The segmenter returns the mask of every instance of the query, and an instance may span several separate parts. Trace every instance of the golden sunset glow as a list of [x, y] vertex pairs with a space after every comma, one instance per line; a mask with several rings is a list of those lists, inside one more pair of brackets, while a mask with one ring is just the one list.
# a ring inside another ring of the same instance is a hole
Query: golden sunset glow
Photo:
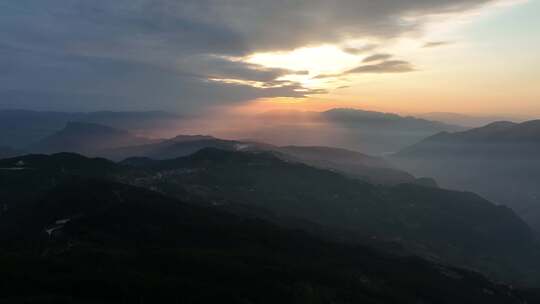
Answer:
[[[269, 68], [280, 68], [298, 72], [282, 76], [278, 79], [299, 83], [308, 89], [323, 89], [326, 93], [310, 94], [305, 98], [267, 98], [245, 105], [250, 109], [261, 109], [292, 108], [300, 110], [317, 110], [342, 106], [414, 113], [437, 111], [472, 113], [522, 113], [521, 108], [515, 108], [514, 103], [517, 97], [523, 106], [534, 113], [540, 113], [540, 59], [531, 53], [521, 54], [518, 45], [540, 47], [538, 39], [531, 41], [510, 36], [492, 37], [480, 37], [476, 32], [493, 31], [489, 27], [498, 22], [503, 24], [511, 15], [527, 14], [527, 10], [540, 7], [537, 1], [500, 1], [464, 13], [454, 14], [440, 14], [425, 17], [424, 32], [379, 42], [373, 41], [346, 41], [339, 44], [331, 44], [307, 46], [289, 51], [254, 53], [239, 60]], [[375, 54], [387, 55], [386, 61], [410, 62], [411, 70], [375, 70], [373, 66], [378, 62], [362, 62]], [[346, 73], [364, 65], [369, 65], [359, 73]], [[508, 24], [507, 32], [511, 32], [520, 25]], [[415, 18], [411, 17], [406, 22], [413, 22]], [[346, 50], [363, 50], [367, 51], [352, 52]], [[377, 45], [370, 49], [365, 47], [370, 45]], [[506, 62], [500, 58], [512, 58]]]
[[[52, 6], [34, 7], [33, 18], [41, 18], [28, 28], [20, 24], [28, 9], [24, 3], [6, 5], [0, 28], [3, 39], [0, 51], [5, 51], [5, 73], [0, 84], [0, 92], [9, 92], [0, 102], [3, 108], [39, 106], [43, 110], [109, 110], [111, 104], [116, 109], [148, 109], [147, 100], [152, 100], [156, 109], [185, 113], [199, 113], [218, 108], [294, 108], [299, 110], [326, 109], [343, 106], [403, 113], [454, 112], [469, 114], [499, 114], [540, 115], [540, 0], [414, 1], [399, 4], [373, 1], [313, 2], [275, 4], [271, 0], [247, 4], [244, 10], [227, 1], [218, 1], [207, 8], [206, 3], [146, 6], [144, 0], [128, 6], [121, 4], [102, 5], [104, 16], [93, 16], [99, 9], [91, 9], [94, 5]], [[35, 104], [26, 92], [49, 92], [51, 101]], [[95, 20], [102, 18], [124, 25], [110, 29]], [[72, 14], [72, 18], [51, 18], [61, 13]], [[13, 99], [10, 93], [19, 91], [23, 95]], [[12, 104], [18, 100], [27, 100], [28, 105]], [[77, 15], [92, 14], [87, 21]], [[89, 104], [98, 95], [103, 101]], [[122, 18], [131, 15], [136, 16], [129, 22]], [[21, 62], [15, 69], [10, 65]]]
[[281, 68], [301, 72], [308, 72], [304, 75], [293, 74], [282, 77], [282, 79], [287, 80], [298, 81], [309, 87], [316, 87], [320, 86], [325, 87], [327, 83], [323, 80], [313, 79], [318, 75], [340, 73], [357, 65], [362, 61], [362, 57], [348, 53], [337, 46], [331, 45], [324, 45], [320, 46], [308, 47], [298, 49], [288, 52], [262, 53], [256, 53], [243, 59], [247, 62], [257, 64], [271, 68]]

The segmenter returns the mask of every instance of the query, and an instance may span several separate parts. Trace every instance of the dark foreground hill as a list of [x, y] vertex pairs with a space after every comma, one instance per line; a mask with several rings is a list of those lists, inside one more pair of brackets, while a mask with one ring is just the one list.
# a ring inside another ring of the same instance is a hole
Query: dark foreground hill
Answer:
[[209, 202], [215, 205], [232, 205], [236, 203], [269, 210], [278, 216], [304, 219], [340, 231], [348, 231], [362, 239], [373, 239], [400, 244], [410, 252], [437, 260], [477, 269], [501, 279], [536, 284], [540, 269], [537, 260], [539, 249], [535, 235], [528, 226], [507, 207], [497, 206], [472, 193], [452, 191], [408, 184], [393, 186], [376, 186], [343, 176], [337, 173], [310, 167], [302, 164], [285, 162], [268, 153], [245, 153], [206, 149], [188, 157], [172, 160], [156, 161], [145, 159], [128, 159], [122, 164], [144, 168], [144, 173], [125, 179], [139, 186], [158, 190], [171, 196]]
[[102, 159], [89, 159], [75, 154], [33, 155], [0, 161], [0, 182], [0, 200], [7, 211], [24, 208], [56, 186], [72, 179], [73, 175], [113, 180], [146, 188], [191, 203], [228, 211], [244, 217], [261, 218], [287, 227], [306, 230], [329, 239], [374, 245], [394, 253], [419, 255], [432, 260], [474, 269], [501, 280], [535, 286], [539, 279], [538, 248], [535, 234], [509, 208], [496, 206], [473, 194], [414, 185], [376, 186], [332, 172], [314, 168], [294, 162], [286, 162], [269, 152], [236, 152], [213, 149], [205, 149], [189, 157], [159, 161], [142, 158], [130, 159], [118, 164]]
[[432, 263], [416, 258], [398, 258], [382, 254], [364, 247], [322, 241], [305, 233], [281, 228], [262, 220], [239, 217], [213, 208], [187, 204], [151, 191], [113, 182], [71, 177], [37, 196], [23, 206], [16, 206], [1, 215], [0, 236], [4, 245], [0, 252], [0, 301], [7, 303], [154, 303], [158, 302], [187, 303], [490, 303], [524, 303], [518, 293], [507, 286], [492, 283], [476, 273]]
[[415, 174], [433, 176], [443, 187], [473, 191], [480, 194], [497, 203], [510, 206], [534, 228], [540, 231], [540, 172], [540, 121], [531, 121], [519, 124], [508, 122], [496, 122], [483, 127], [463, 132], [453, 133], [442, 133], [427, 139], [402, 151], [392, 158], [397, 164]]

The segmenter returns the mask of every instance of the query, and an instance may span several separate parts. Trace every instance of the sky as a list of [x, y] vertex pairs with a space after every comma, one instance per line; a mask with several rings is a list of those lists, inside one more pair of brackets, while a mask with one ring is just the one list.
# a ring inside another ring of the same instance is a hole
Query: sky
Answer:
[[540, 0], [333, 0], [95, 0], [7, 0], [0, 3], [0, 108], [76, 111], [111, 110], [163, 110], [181, 113], [196, 113], [213, 110], [255, 112], [279, 109], [314, 111], [344, 107], [404, 113], [453, 112], [481, 115], [503, 115], [540, 116]]

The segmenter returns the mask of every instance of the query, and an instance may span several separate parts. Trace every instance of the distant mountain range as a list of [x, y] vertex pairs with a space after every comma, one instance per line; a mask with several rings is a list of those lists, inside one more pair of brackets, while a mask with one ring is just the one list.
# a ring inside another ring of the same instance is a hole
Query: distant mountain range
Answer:
[[[496, 144], [500, 145], [518, 143], [538, 144], [540, 141], [540, 120], [534, 120], [521, 123], [517, 123], [505, 121], [495, 122], [482, 127], [460, 132], [453, 133], [443, 132], [425, 140], [420, 144], [439, 143], [466, 143], [479, 146], [486, 144]], [[421, 144], [413, 146], [411, 149], [404, 149], [405, 153], [419, 146]]]
[[378, 155], [396, 152], [427, 137], [443, 131], [463, 131], [465, 127], [411, 117], [400, 116], [395, 114], [353, 109], [333, 109], [325, 112], [296, 112], [278, 111], [263, 113], [258, 116], [262, 123], [256, 127], [239, 132], [246, 138], [282, 145], [320, 145], [338, 147], [356, 150], [367, 154]]
[[417, 114], [416, 117], [420, 118], [452, 124], [472, 128], [480, 127], [494, 122], [501, 121], [511, 120], [512, 121], [526, 121], [527, 119], [523, 117], [516, 117], [490, 116], [468, 115], [456, 113], [444, 112], [431, 112], [433, 113]]
[[[225, 117], [223, 121], [216, 118], [209, 118], [209, 125], [237, 125], [238, 127], [222, 133], [222, 137], [239, 139], [246, 138], [256, 142], [265, 142], [280, 146], [331, 146], [355, 150], [374, 155], [379, 155], [390, 152], [395, 152], [424, 138], [442, 131], [454, 131], [463, 130], [463, 127], [412, 117], [405, 117], [393, 114], [351, 109], [335, 109], [324, 112], [294, 112], [288, 111], [270, 112], [248, 116]], [[69, 122], [75, 122], [99, 124], [129, 131], [140, 136], [152, 137], [171, 136], [175, 131], [190, 127], [190, 118], [164, 112], [91, 112], [87, 113], [51, 112], [44, 112], [21, 110], [0, 110], [0, 145], [23, 149], [61, 130]], [[203, 126], [197, 133], [205, 133]], [[214, 130], [215, 126], [208, 129]]]
[[35, 144], [30, 146], [27, 150], [38, 153], [76, 152], [87, 155], [94, 155], [100, 151], [117, 147], [121, 147], [131, 145], [138, 145], [151, 143], [156, 141], [141, 137], [137, 137], [126, 131], [96, 124], [75, 122], [69, 122], [63, 129], [41, 140]]
[[[82, 123], [68, 123], [65, 128], [31, 146], [26, 150], [36, 153], [43, 153], [74, 152], [89, 156], [99, 156], [119, 161], [134, 156], [156, 159], [168, 159], [186, 156], [205, 148], [215, 148], [232, 151], [268, 151], [283, 159], [288, 161], [305, 163], [317, 167], [337, 171], [362, 180], [377, 184], [422, 183], [427, 185], [425, 180], [418, 180], [412, 175], [393, 167], [383, 159], [348, 150], [328, 147], [310, 147], [292, 146], [280, 147], [262, 143], [219, 139], [214, 137], [197, 135], [193, 136], [181, 135], [165, 140], [153, 140], [135, 136], [126, 131], [96, 124]], [[435, 186], [436, 182], [431, 182], [430, 186]]]
[[164, 112], [90, 112], [86, 113], [80, 112], [46, 112], [22, 110], [0, 110], [0, 146], [3, 145], [23, 149], [62, 129], [69, 122], [78, 122], [100, 124], [116, 128], [128, 130], [138, 134], [147, 134], [153, 132], [151, 131], [170, 127], [182, 119], [180, 116]]
[[536, 229], [540, 229], [540, 165], [540, 120], [521, 123], [505, 122], [495, 122], [480, 128], [454, 133], [441, 133], [426, 139], [417, 144], [403, 150], [393, 158], [396, 164], [410, 172], [434, 177], [442, 186], [457, 189], [463, 189], [476, 192], [498, 203], [508, 205], [518, 212], [528, 223]]
[[118, 148], [114, 148], [102, 151], [102, 156], [115, 160], [121, 160], [126, 158], [135, 156], [148, 157], [156, 159], [164, 159], [175, 158], [189, 155], [200, 150], [201, 149], [209, 147], [231, 150], [240, 149], [243, 144], [251, 147], [251, 143], [246, 143], [238, 141], [218, 139], [211, 136], [201, 135], [180, 135], [173, 138], [160, 141], [156, 143], [141, 145], [136, 145], [126, 146]]

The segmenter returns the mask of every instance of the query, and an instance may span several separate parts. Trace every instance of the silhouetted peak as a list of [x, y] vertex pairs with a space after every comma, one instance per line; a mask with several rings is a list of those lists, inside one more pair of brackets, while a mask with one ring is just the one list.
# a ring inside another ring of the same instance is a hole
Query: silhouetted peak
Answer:
[[321, 113], [324, 117], [336, 123], [359, 125], [365, 125], [365, 128], [376, 128], [378, 127], [399, 128], [399, 132], [416, 132], [421, 131], [433, 134], [440, 131], [446, 130], [455, 131], [459, 131], [464, 129], [463, 127], [420, 118], [412, 116], [404, 116], [393, 113], [389, 113], [347, 108], [336, 108]]
[[530, 120], [532, 121], [527, 121], [520, 124], [516, 124], [514, 128], [513, 127], [514, 130], [529, 134], [540, 135], [540, 120]]
[[505, 129], [513, 127], [519, 124], [509, 121], [497, 121], [487, 125], [484, 127], [482, 128], [497, 129]]
[[76, 153], [63, 152], [50, 155], [40, 154], [32, 154], [6, 159], [0, 160], [0, 167], [5, 168], [16, 168], [22, 170], [43, 170], [48, 173], [56, 172], [69, 173], [97, 173], [102, 174], [105, 172], [112, 171], [117, 166], [114, 162], [101, 158], [89, 158]]
[[462, 132], [453, 133], [452, 136], [455, 140], [462, 140], [474, 142], [480, 142], [484, 141], [497, 142], [529, 141], [533, 142], [540, 139], [540, 120], [534, 120], [521, 123], [517, 123], [505, 121], [494, 122], [483, 127], [477, 128]]

